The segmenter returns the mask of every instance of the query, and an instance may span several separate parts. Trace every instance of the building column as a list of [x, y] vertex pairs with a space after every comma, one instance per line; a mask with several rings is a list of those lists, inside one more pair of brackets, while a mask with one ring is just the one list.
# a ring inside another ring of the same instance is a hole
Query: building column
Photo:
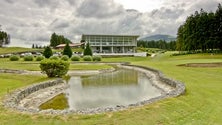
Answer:
[[122, 53], [125, 53], [125, 49], [123, 45], [122, 49]]
[[100, 52], [98, 53], [102, 53], [102, 36], [100, 39], [100, 47], [99, 45], [100, 49]]
[[114, 40], [112, 36], [112, 40], [111, 49], [111, 53], [114, 53], [113, 48], [113, 42]]

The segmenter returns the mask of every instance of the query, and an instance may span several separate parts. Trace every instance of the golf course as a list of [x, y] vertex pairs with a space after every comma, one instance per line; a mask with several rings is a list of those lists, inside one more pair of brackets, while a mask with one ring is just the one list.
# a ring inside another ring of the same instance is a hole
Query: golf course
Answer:
[[[129, 57], [107, 58], [103, 58], [101, 62], [128, 62], [131, 64], [154, 68], [163, 72], [169, 78], [183, 82], [186, 86], [186, 90], [185, 94], [174, 98], [169, 98], [152, 103], [147, 105], [116, 112], [110, 112], [98, 114], [88, 115], [71, 114], [67, 115], [55, 115], [33, 114], [19, 112], [15, 110], [4, 108], [2, 103], [5, 96], [14, 90], [29, 85], [54, 78], [49, 78], [45, 75], [28, 75], [5, 73], [0, 73], [0, 99], [1, 103], [0, 110], [0, 125], [21, 125], [25, 124], [44, 125], [54, 124], [59, 125], [63, 124], [65, 125], [74, 124], [89, 125], [93, 124], [98, 125], [98, 124], [111, 125], [113, 124], [118, 125], [136, 125], [140, 124], [149, 125], [169, 125], [167, 124], [184, 125], [218, 125], [222, 124], [221, 114], [222, 110], [221, 89], [222, 91], [222, 66], [220, 65], [212, 67], [210, 65], [204, 67], [196, 65], [197, 66], [187, 66], [182, 64], [195, 63], [195, 64], [202, 63], [208, 64], [211, 63], [222, 63], [222, 54], [211, 54], [207, 53], [203, 54], [194, 54], [175, 56], [171, 56], [173, 52], [164, 52], [166, 53], [161, 53], [154, 57]], [[26, 62], [21, 59], [18, 61], [11, 61], [7, 58], [1, 58], [0, 69], [27, 70], [32, 70], [36, 71], [40, 70], [39, 66], [39, 62], [36, 61]], [[103, 65], [95, 63], [87, 64], [87, 66], [83, 63], [78, 63], [72, 62], [70, 66], [70, 70], [85, 70], [89, 69], [94, 70], [112, 68], [108, 65], [104, 64]]]

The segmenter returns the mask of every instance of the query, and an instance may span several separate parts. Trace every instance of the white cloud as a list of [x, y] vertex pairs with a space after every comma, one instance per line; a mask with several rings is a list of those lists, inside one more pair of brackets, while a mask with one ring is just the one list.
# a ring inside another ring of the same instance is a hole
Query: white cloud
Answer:
[[114, 1], [123, 5], [125, 9], [136, 9], [142, 12], [148, 12], [154, 10], [152, 9], [157, 9], [161, 7], [162, 7], [162, 5], [164, 1], [165, 0], [114, 0]]
[[[49, 40], [52, 33], [55, 32], [69, 38], [74, 42], [78, 42], [81, 38], [81, 34], [135, 34], [142, 35], [163, 34], [176, 35], [177, 29], [185, 20], [187, 16], [188, 16], [201, 8], [208, 11], [215, 11], [220, 0], [198, 0], [194, 1], [188, 0], [181, 0], [177, 1], [173, 0], [129, 0], [118, 0], [124, 3], [124, 5], [117, 3], [117, 0], [63, 0], [64, 1], [56, 0], [21, 0], [17, 1], [7, 0], [0, 0], [0, 24], [2, 25], [2, 29], [10, 33], [12, 38], [11, 45], [27, 46], [31, 47], [32, 43], [44, 45], [49, 44]], [[132, 9], [144, 8], [142, 6], [146, 6], [150, 9], [149, 11], [141, 12]], [[131, 10], [125, 10], [127, 4], [133, 5]]]

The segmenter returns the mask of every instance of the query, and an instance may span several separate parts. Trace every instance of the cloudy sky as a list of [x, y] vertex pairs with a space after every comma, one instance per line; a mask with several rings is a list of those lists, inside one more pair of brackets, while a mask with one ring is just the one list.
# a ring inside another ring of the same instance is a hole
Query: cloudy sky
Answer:
[[63, 35], [74, 42], [78, 42], [81, 38], [81, 34], [112, 34], [141, 35], [139, 36], [158, 34], [167, 34], [176, 36], [177, 29], [185, 20], [187, 16], [202, 8], [207, 11], [215, 11], [219, 2], [222, 2], [222, 0], [0, 0], [0, 25], [2, 25], [1, 29], [7, 32], [11, 35], [11, 46], [17, 46], [30, 47], [33, 43], [41, 45], [48, 45], [50, 37], [53, 32]]

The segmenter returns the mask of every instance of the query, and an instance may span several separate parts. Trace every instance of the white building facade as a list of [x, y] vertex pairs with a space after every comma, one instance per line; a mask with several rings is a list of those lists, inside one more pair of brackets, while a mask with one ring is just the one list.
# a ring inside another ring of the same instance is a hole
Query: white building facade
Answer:
[[89, 42], [89, 43], [91, 47], [93, 52], [96, 53], [134, 53], [137, 46], [137, 38], [140, 36], [136, 35], [87, 35], [83, 34], [82, 36], [82, 40], [86, 41], [84, 42]]

